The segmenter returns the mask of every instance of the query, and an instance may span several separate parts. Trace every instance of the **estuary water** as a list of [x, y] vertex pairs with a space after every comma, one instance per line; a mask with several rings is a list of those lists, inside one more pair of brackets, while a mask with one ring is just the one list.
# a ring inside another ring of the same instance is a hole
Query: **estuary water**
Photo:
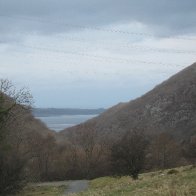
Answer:
[[79, 124], [97, 116], [97, 114], [93, 115], [62, 115], [56, 116], [40, 117], [40, 116], [35, 118], [39, 119], [44, 122], [47, 126], [49, 128], [58, 132], [59, 131], [72, 126]]

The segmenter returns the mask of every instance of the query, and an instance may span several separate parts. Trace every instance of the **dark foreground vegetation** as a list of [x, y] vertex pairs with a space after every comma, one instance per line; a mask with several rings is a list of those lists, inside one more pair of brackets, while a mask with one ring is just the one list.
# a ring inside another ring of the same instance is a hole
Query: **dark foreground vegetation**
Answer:
[[195, 134], [185, 139], [177, 139], [172, 135], [167, 132], [162, 132], [158, 134], [146, 134], [145, 129], [139, 129], [135, 127], [116, 137], [109, 135], [100, 135], [96, 129], [96, 125], [92, 123], [87, 126], [83, 124], [79, 126], [79, 130], [68, 134], [64, 140], [59, 140], [53, 132], [49, 130], [40, 122], [34, 119], [31, 114], [30, 109], [32, 98], [28, 91], [22, 90], [17, 91], [9, 81], [5, 80], [1, 80], [0, 85], [0, 195], [6, 195], [13, 194], [20, 190], [27, 182], [52, 181], [80, 179], [91, 179], [103, 176], [117, 176], [128, 175], [133, 177], [133, 179], [137, 179], [139, 173], [154, 170], [169, 168], [189, 164], [195, 164], [196, 156], [196, 138]]

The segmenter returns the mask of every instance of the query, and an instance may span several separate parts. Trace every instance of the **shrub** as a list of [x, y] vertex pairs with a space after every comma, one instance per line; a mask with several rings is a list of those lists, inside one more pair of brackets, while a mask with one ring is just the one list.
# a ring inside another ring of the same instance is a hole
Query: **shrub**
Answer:
[[179, 172], [179, 171], [175, 169], [172, 169], [168, 171], [167, 174], [171, 175], [172, 174], [178, 174]]

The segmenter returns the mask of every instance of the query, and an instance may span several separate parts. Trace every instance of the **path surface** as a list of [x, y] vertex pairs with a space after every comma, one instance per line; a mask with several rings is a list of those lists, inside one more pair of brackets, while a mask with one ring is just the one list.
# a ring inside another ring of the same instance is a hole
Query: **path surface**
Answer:
[[77, 180], [73, 181], [69, 181], [68, 184], [68, 189], [66, 190], [64, 195], [68, 195], [70, 193], [75, 193], [83, 191], [87, 189], [88, 187], [88, 181], [86, 180]]
[[60, 186], [64, 185], [69, 186], [69, 181], [57, 181], [55, 182], [45, 182], [37, 183], [33, 183], [32, 186]]

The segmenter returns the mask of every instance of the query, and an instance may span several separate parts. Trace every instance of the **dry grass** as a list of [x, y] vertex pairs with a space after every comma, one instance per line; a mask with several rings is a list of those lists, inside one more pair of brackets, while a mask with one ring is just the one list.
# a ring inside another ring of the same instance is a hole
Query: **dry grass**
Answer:
[[63, 195], [63, 194], [65, 191], [67, 187], [66, 185], [54, 186], [49, 185], [39, 186], [36, 185], [36, 186], [31, 185], [31, 186], [24, 187], [26, 188], [16, 196], [59, 196]]
[[[176, 169], [145, 173], [140, 175], [138, 180], [134, 181], [129, 177], [114, 178], [112, 177], [104, 177], [96, 179], [91, 181], [89, 189], [83, 192], [76, 194], [69, 194], [69, 196], [196, 196], [196, 168], [191, 166], [185, 166], [187, 167], [174, 168]], [[67, 187], [66, 185], [61, 185], [56, 182], [56, 186], [52, 185], [49, 185], [45, 183], [38, 185], [34, 185], [28, 186], [17, 196], [39, 196], [43, 195], [50, 196], [62, 196], [65, 191]]]
[[139, 180], [134, 181], [129, 177], [116, 178], [110, 177], [105, 177], [96, 179], [90, 182], [90, 186], [88, 190], [84, 192], [76, 194], [72, 194], [69, 196], [133, 196], [188, 196], [192, 196], [196, 195], [196, 169], [190, 166], [185, 167], [177, 168], [176, 169], [178, 172], [168, 172], [169, 170], [147, 173], [140, 175]]

